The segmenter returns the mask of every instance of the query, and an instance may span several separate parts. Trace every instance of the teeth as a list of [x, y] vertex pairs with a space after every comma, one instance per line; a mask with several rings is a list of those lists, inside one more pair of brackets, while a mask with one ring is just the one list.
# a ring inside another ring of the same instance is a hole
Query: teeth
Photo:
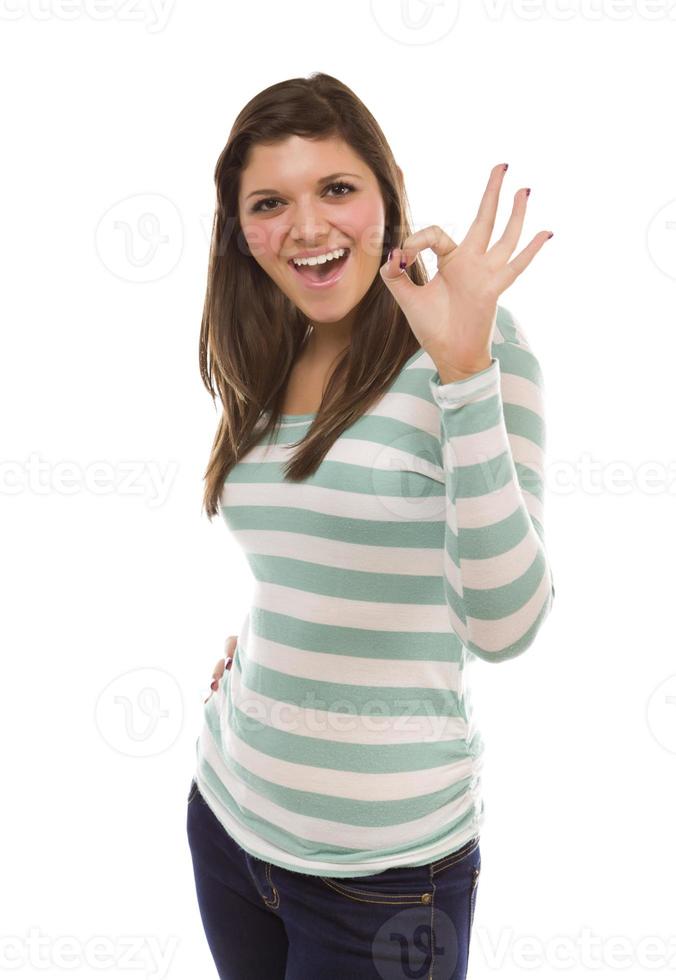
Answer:
[[307, 258], [293, 259], [294, 265], [311, 265], [322, 264], [336, 258], [340, 257], [346, 253], [346, 249], [342, 248], [320, 255]]

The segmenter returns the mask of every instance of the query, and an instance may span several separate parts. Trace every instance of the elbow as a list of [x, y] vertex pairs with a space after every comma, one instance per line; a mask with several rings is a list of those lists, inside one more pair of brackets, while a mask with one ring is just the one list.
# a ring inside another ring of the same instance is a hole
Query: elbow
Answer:
[[497, 650], [487, 650], [476, 643], [472, 641], [463, 644], [470, 653], [477, 658], [489, 663], [499, 663], [508, 660], [514, 659], [528, 650], [532, 644], [535, 637], [527, 633], [527, 636]]
[[461, 641], [468, 652], [477, 658], [489, 663], [497, 663], [516, 658], [527, 651], [534, 643], [540, 629], [547, 618], [552, 608], [555, 592], [553, 581], [550, 580], [550, 589], [547, 598], [538, 615], [525, 632], [515, 640], [499, 648], [495, 649], [495, 634], [491, 635], [491, 643], [490, 648], [485, 640], [481, 637], [469, 635]]

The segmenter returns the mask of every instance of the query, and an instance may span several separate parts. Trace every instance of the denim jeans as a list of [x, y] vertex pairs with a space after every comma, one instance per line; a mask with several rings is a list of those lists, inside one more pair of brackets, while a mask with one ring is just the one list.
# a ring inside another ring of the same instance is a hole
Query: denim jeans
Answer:
[[264, 861], [243, 850], [224, 829], [199, 792], [194, 778], [188, 795], [187, 830], [199, 908], [206, 937], [221, 980], [429, 980], [465, 980], [481, 861], [478, 836], [450, 855], [417, 867], [395, 867], [367, 876], [336, 878], [297, 873]]

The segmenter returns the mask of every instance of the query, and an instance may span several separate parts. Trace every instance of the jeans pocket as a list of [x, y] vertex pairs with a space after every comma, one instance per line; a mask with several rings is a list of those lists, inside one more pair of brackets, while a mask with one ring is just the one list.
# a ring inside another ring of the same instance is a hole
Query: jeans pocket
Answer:
[[187, 803], [190, 804], [195, 797], [199, 793], [196, 781], [195, 782], [194, 776], [191, 782], [189, 791], [187, 799]]
[[432, 900], [432, 887], [430, 883], [429, 865], [423, 865], [416, 867], [393, 867], [379, 873], [364, 876], [340, 878], [320, 877], [320, 881], [335, 893], [339, 894], [353, 902], [387, 905], [430, 905]]

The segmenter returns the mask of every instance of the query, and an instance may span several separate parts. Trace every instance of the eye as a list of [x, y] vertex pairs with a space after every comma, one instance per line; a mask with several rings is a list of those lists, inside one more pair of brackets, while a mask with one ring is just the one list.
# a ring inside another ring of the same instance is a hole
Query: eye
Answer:
[[[335, 195], [339, 197], [345, 197], [355, 190], [354, 185], [344, 181], [338, 181], [327, 185], [327, 189], [338, 188], [344, 188], [347, 192]], [[266, 198], [258, 201], [251, 209], [252, 212], [261, 212], [266, 213], [270, 210], [275, 210], [262, 207], [270, 202], [278, 202], [280, 199], [272, 198]]]
[[348, 196], [349, 193], [355, 190], [355, 187], [351, 184], [347, 182], [343, 181], [339, 181], [329, 185], [327, 185], [331, 188], [339, 187], [347, 189], [348, 194], [343, 194], [337, 195], [341, 197]]

